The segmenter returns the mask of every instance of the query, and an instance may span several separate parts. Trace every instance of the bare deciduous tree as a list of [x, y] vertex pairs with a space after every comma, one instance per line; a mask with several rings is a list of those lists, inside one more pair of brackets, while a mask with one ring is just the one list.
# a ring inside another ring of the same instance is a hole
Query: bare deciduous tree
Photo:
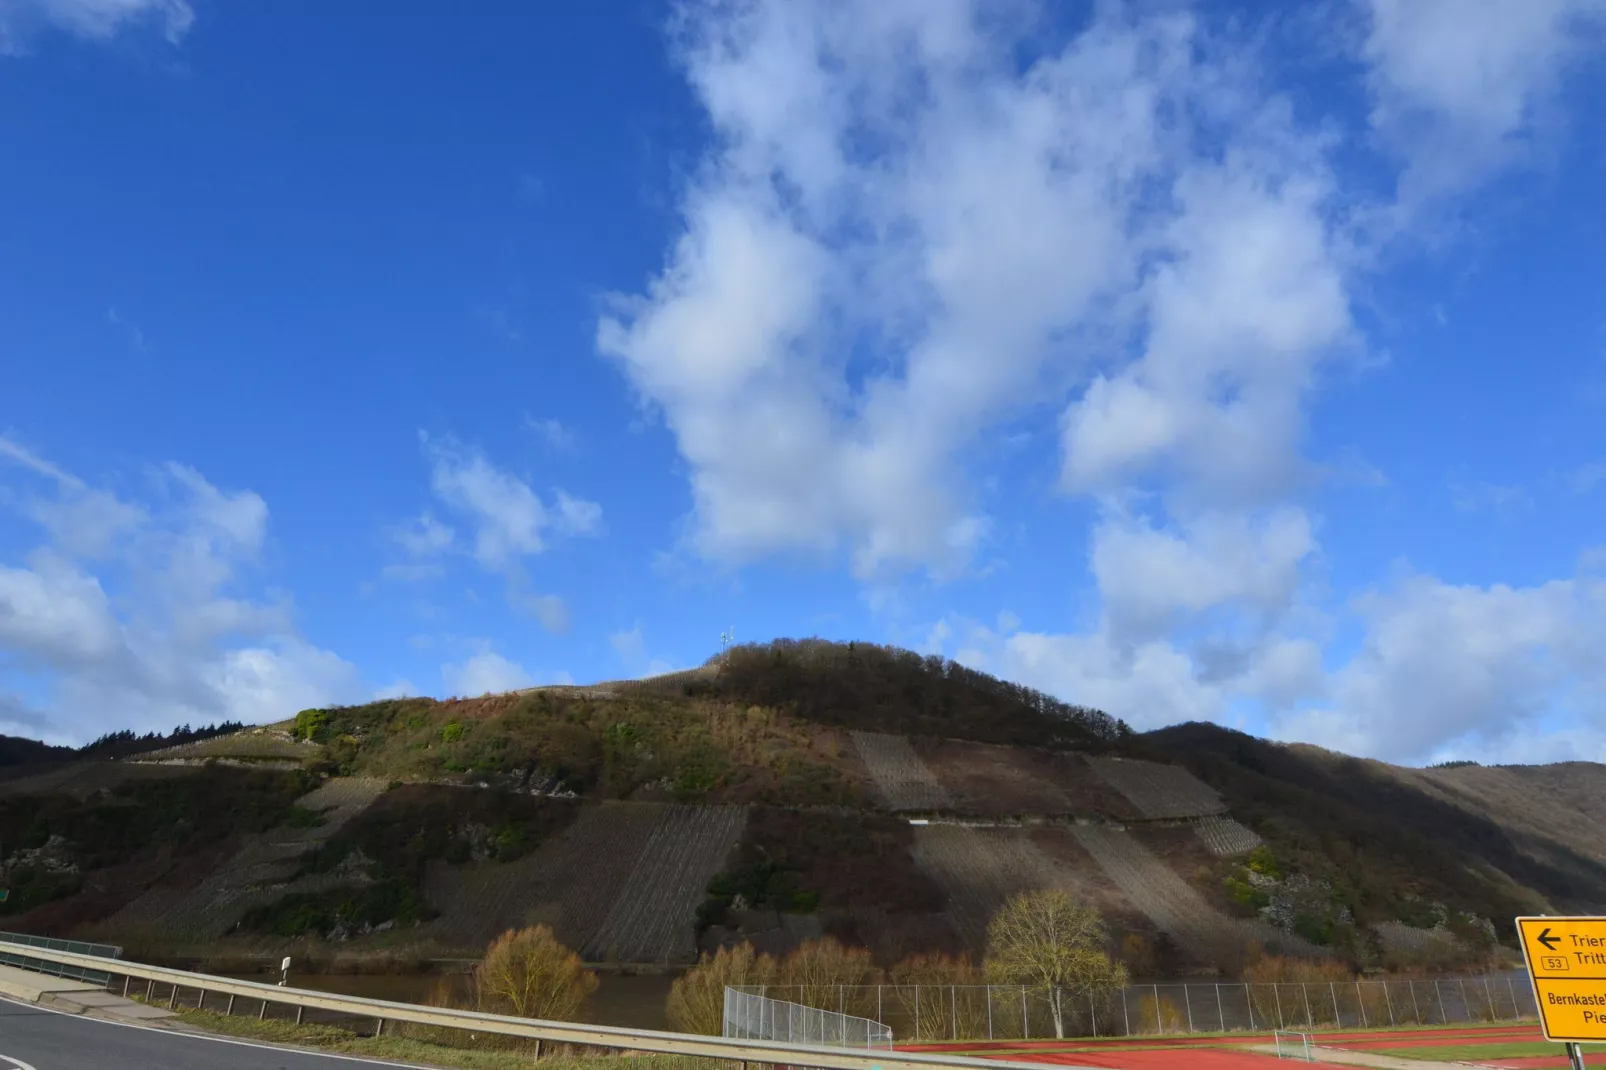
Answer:
[[773, 983], [778, 966], [770, 955], [757, 954], [751, 944], [745, 942], [734, 947], [721, 948], [712, 955], [704, 953], [697, 965], [688, 970], [672, 983], [667, 1003], [668, 1016], [675, 1028], [684, 1032], [720, 1035], [723, 1025], [724, 993], [726, 986], [765, 986]]
[[1057, 1037], [1064, 1037], [1063, 995], [1087, 996], [1104, 994], [1127, 983], [1126, 966], [1112, 960], [1105, 950], [1106, 930], [1097, 909], [1056, 888], [1018, 894], [1006, 903], [989, 924], [986, 968], [990, 979], [1000, 983], [1028, 984], [1043, 989], [1048, 997]]
[[475, 975], [478, 1009], [531, 1018], [571, 1020], [598, 984], [595, 975], [584, 968], [579, 956], [558, 941], [549, 927], [543, 925], [508, 931], [491, 944]]

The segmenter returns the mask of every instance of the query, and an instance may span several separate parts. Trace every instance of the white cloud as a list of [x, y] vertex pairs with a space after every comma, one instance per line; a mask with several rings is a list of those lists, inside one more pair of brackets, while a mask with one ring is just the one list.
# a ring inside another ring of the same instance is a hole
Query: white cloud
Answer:
[[1532, 508], [1533, 500], [1522, 487], [1482, 482], [1467, 484], [1457, 483], [1450, 488], [1455, 509], [1464, 512], [1487, 512], [1504, 513]]
[[374, 700], [381, 700], [420, 696], [419, 688], [409, 679], [402, 676], [389, 684], [375, 690], [373, 696]]
[[551, 528], [562, 534], [591, 534], [600, 526], [601, 506], [557, 491], [555, 508], [549, 508], [525, 481], [492, 464], [482, 452], [465, 447], [451, 438], [438, 439], [422, 436], [424, 450], [431, 463], [431, 486], [438, 499], [474, 524], [473, 555], [486, 568], [501, 572], [515, 567], [522, 557], [543, 553], [547, 547], [545, 533]]
[[535, 617], [547, 631], [555, 635], [566, 635], [572, 627], [572, 615], [566, 602], [558, 595], [528, 595], [511, 588], [508, 597], [512, 607]]
[[1092, 559], [1093, 571], [1103, 595], [1103, 609], [1109, 630], [1119, 639], [1151, 640], [1168, 634], [1187, 617], [1227, 605], [1254, 612], [1264, 620], [1278, 620], [1293, 604], [1303, 562], [1317, 549], [1309, 521], [1303, 511], [1285, 506], [1256, 519], [1237, 513], [1203, 514], [1176, 531], [1159, 531], [1142, 521], [1108, 518], [1096, 528]]
[[609, 642], [617, 657], [629, 667], [634, 667], [646, 658], [643, 628], [639, 621], [630, 629], [613, 632], [609, 636]]
[[1425, 758], [1449, 743], [1491, 744], [1566, 727], [1546, 720], [1558, 716], [1580, 718], [1599, 732], [1606, 719], [1606, 584], [1598, 580], [1562, 580], [1527, 588], [1455, 586], [1427, 576], [1410, 576], [1360, 599], [1357, 608], [1368, 629], [1361, 650], [1333, 677], [1333, 703], [1284, 716], [1277, 725], [1283, 736], [1310, 740], [1360, 753]]
[[429, 558], [446, 552], [455, 546], [455, 532], [451, 527], [442, 523], [429, 512], [425, 512], [414, 520], [394, 530], [392, 534], [398, 545], [410, 556], [416, 558]]
[[143, 25], [157, 28], [169, 44], [178, 45], [193, 24], [194, 11], [186, 0], [0, 0], [0, 53], [14, 53], [22, 50], [27, 40], [40, 30], [49, 28], [91, 41], [106, 41], [129, 29]]
[[557, 418], [546, 418], [538, 419], [525, 415], [526, 425], [551, 449], [561, 452], [571, 452], [578, 446], [575, 434]]
[[1567, 482], [1573, 493], [1582, 494], [1590, 493], [1596, 486], [1606, 483], [1606, 458], [1582, 465], [1567, 475]]
[[442, 675], [449, 694], [465, 697], [476, 697], [487, 693], [496, 694], [535, 686], [535, 680], [523, 666], [489, 650], [485, 650], [471, 656], [461, 663], [450, 663], [442, 667]]
[[171, 464], [154, 473], [156, 494], [136, 505], [37, 458], [14, 443], [0, 438], [0, 454], [46, 482], [15, 497], [22, 514], [40, 523], [48, 540], [20, 565], [0, 565], [0, 654], [6, 667], [50, 699], [23, 728], [77, 741], [116, 728], [152, 729], [229, 719], [257, 722], [281, 719], [301, 708], [361, 697], [357, 671], [340, 657], [310, 644], [296, 632], [284, 603], [264, 602], [242, 593], [247, 573], [266, 538], [268, 510], [254, 492], [223, 492], [190, 467]]
[[1464, 189], [1517, 156], [1546, 117], [1546, 107], [1569, 71], [1597, 40], [1606, 11], [1604, 0], [1357, 0], [1370, 17], [1364, 52], [1375, 102], [1371, 122], [1409, 161], [1402, 179], [1402, 203], [1409, 207], [1422, 198]]
[[689, 17], [685, 65], [720, 137], [683, 206], [685, 229], [663, 274], [599, 325], [598, 343], [666, 420], [692, 470], [693, 548], [710, 558], [737, 561], [777, 551], [817, 554], [847, 549], [861, 577], [920, 564], [943, 573], [965, 565], [989, 529], [961, 475], [963, 450], [998, 419], [1020, 412], [1092, 357], [1139, 285], [1139, 266], [1150, 236], [1138, 210], [1169, 169], [1160, 149], [1168, 114], [1189, 81], [1187, 20], [1105, 21], [1021, 74], [1010, 49], [981, 31], [979, 8], [963, 3], [891, 2], [860, 6], [760, 3], [702, 11]]

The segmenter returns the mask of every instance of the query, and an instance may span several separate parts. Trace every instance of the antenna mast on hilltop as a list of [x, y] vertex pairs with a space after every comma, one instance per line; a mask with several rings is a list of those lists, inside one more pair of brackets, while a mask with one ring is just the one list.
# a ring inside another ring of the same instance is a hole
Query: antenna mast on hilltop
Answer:
[[734, 629], [734, 625], [727, 631], [722, 631], [720, 636], [721, 644], [721, 660], [722, 664], [728, 662], [728, 657], [729, 649], [734, 643], [735, 636]]

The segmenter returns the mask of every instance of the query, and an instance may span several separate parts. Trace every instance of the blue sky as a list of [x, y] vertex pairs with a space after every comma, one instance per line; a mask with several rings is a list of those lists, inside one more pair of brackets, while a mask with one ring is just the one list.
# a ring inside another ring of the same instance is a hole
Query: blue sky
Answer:
[[1197, 718], [1396, 760], [1606, 758], [1606, 128], [1603, 0], [1336, 0], [1298, 13], [1268, 3], [1042, 4], [946, 0], [456, 5], [173, 0], [0, 0], [0, 730], [72, 741], [124, 726], [280, 718], [308, 705], [633, 676], [702, 662], [732, 625], [741, 640], [810, 635], [888, 642], [934, 652], [1105, 709], [1142, 728]]

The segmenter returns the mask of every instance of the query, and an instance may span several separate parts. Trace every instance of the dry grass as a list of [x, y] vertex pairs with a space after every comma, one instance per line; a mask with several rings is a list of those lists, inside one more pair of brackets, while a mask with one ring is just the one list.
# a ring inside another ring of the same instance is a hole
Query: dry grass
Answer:
[[547, 1051], [537, 1063], [531, 1050], [467, 1046], [476, 1043], [460, 1031], [454, 1043], [444, 1043], [407, 1036], [371, 1036], [345, 1026], [308, 1024], [299, 1026], [290, 1021], [271, 1019], [261, 1021], [249, 1016], [229, 1016], [209, 1011], [183, 1010], [177, 1015], [184, 1024], [215, 1034], [245, 1038], [297, 1048], [457, 1070], [569, 1070], [738, 1070], [734, 1061], [638, 1053], [617, 1054], [588, 1049]]

